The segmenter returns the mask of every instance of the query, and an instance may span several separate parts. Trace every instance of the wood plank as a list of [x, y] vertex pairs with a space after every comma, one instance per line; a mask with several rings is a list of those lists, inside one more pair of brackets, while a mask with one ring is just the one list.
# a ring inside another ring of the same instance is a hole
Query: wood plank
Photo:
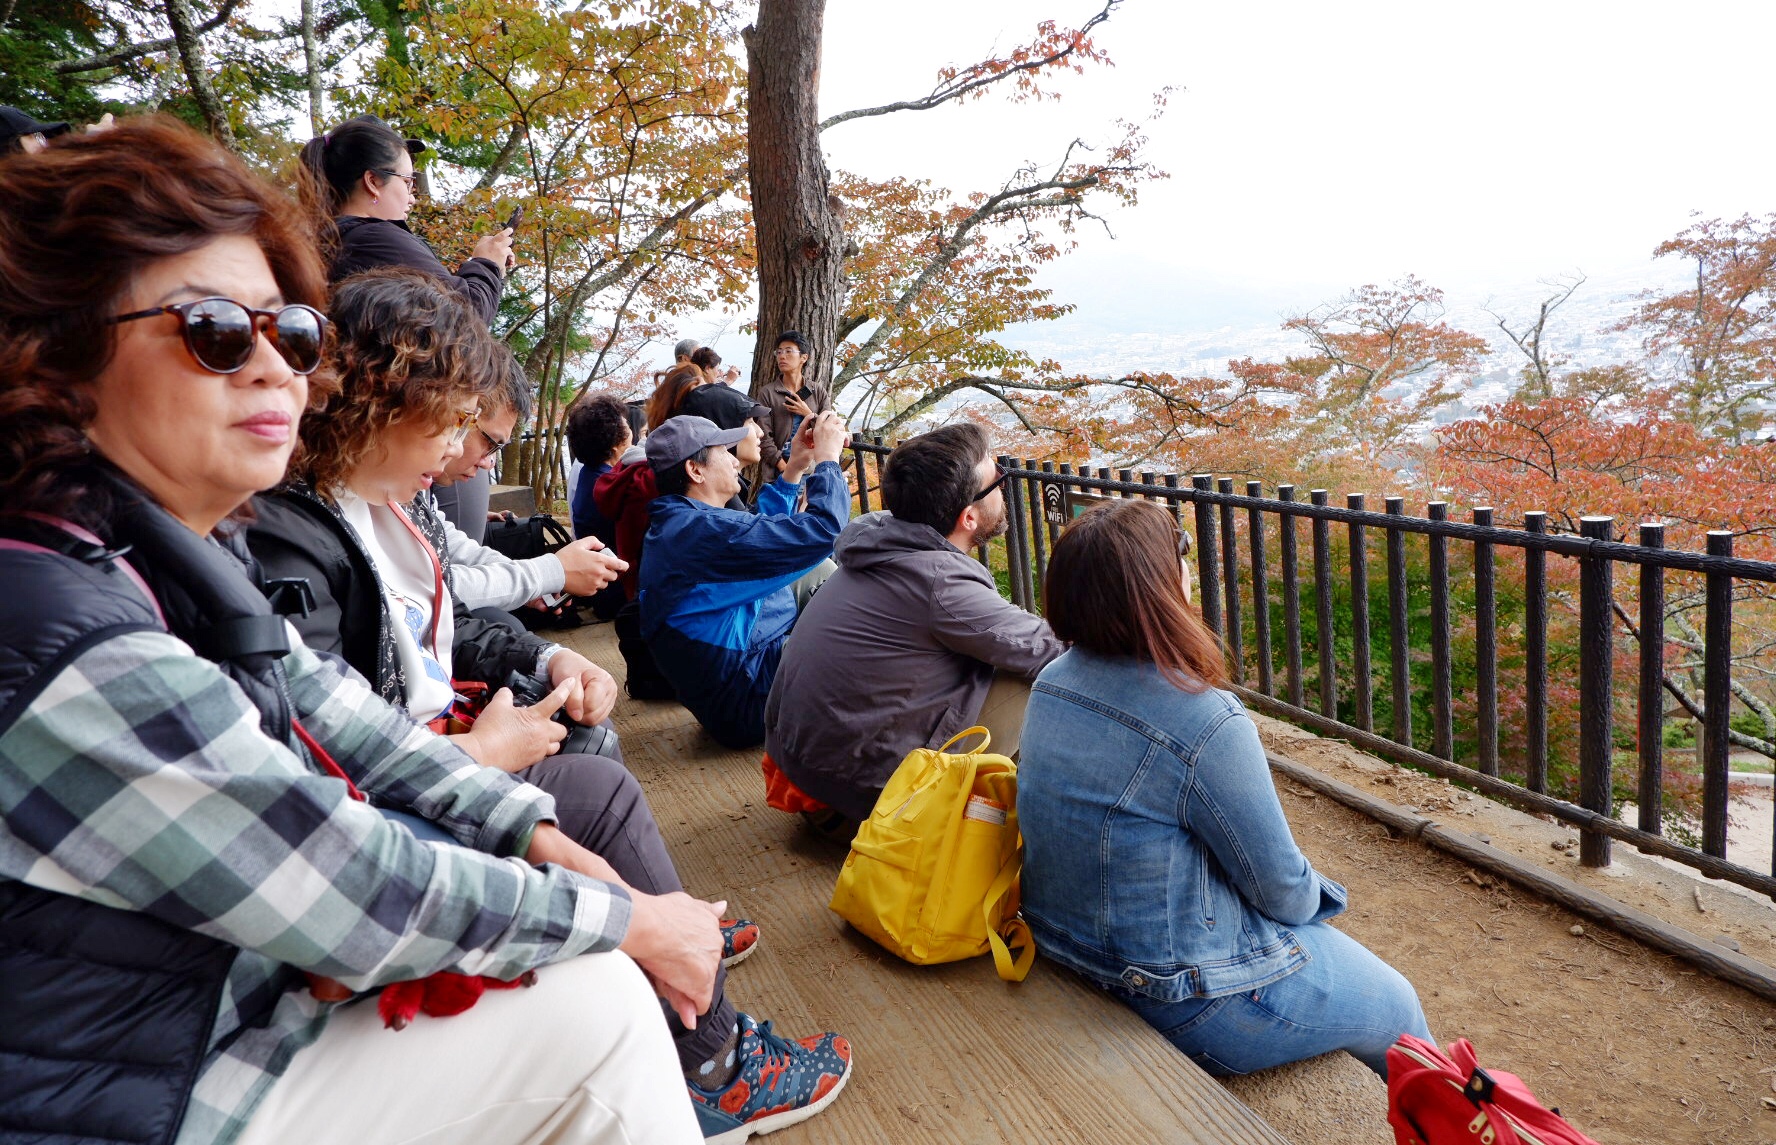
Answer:
[[[844, 924], [826, 905], [845, 850], [809, 836], [795, 817], [764, 807], [758, 752], [729, 753], [709, 739], [680, 705], [623, 700], [615, 713], [629, 767], [644, 786], [688, 890], [704, 898], [731, 900], [731, 909], [761, 923], [760, 951], [730, 973], [729, 993], [737, 1005], [794, 1036], [835, 1028], [852, 1039], [857, 1066], [846, 1093], [823, 1115], [772, 1137], [773, 1145], [821, 1141], [917, 1143], [1132, 1142], [1163, 1141], [1180, 1145], [1283, 1145], [1282, 1137], [1129, 1011], [1078, 978], [1040, 958], [1024, 984], [1001, 983], [987, 957], [938, 967], [915, 967], [896, 959]], [[578, 649], [621, 679], [623, 666], [608, 624], [549, 635]]]

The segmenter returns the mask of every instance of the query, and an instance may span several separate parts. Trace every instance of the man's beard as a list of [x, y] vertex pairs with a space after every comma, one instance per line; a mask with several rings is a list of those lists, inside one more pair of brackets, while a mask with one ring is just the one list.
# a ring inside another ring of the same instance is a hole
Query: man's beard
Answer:
[[976, 528], [972, 536], [972, 547], [979, 547], [1006, 533], [1009, 525], [1008, 509], [1002, 497], [1000, 512], [995, 520], [990, 523], [984, 522]]

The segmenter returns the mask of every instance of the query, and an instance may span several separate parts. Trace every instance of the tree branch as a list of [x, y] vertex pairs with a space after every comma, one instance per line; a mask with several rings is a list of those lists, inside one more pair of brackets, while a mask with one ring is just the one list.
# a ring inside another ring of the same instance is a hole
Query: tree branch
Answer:
[[205, 118], [213, 135], [230, 151], [237, 151], [238, 147], [227, 113], [210, 82], [201, 37], [197, 30], [189, 0], [165, 0], [165, 10], [172, 28], [176, 47], [194, 98]]
[[928, 110], [961, 98], [1012, 77], [1034, 74], [1068, 59], [1079, 49], [1092, 29], [1108, 19], [1121, 0], [1108, 0], [1104, 8], [1073, 33], [1066, 46], [1042, 58], [996, 70], [985, 64], [977, 64], [941, 82], [926, 97], [840, 113], [823, 120], [818, 127], [821, 131], [850, 120], [899, 112]]
[[[132, 45], [117, 47], [108, 52], [61, 61], [54, 65], [53, 70], [58, 75], [73, 74], [116, 67], [131, 60], [177, 48], [177, 36], [169, 36]], [[223, 0], [220, 8], [211, 18], [193, 28], [191, 32], [200, 36], [222, 25], [243, 0]]]

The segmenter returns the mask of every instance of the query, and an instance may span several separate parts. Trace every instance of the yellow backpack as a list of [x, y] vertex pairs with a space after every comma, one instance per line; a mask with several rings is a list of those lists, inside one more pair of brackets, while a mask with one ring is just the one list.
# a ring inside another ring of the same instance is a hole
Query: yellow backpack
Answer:
[[[891, 776], [871, 815], [858, 830], [835, 887], [830, 907], [863, 933], [908, 962], [924, 965], [975, 957], [991, 949], [1000, 978], [1022, 982], [1036, 953], [1027, 924], [1018, 916], [1022, 845], [1016, 810], [1016, 764], [1004, 756], [985, 753], [991, 738], [979, 725], [957, 734], [939, 750], [913, 750]], [[949, 755], [956, 742], [978, 733], [983, 738], [978, 751]], [[1021, 947], [1014, 963], [1010, 945]]]

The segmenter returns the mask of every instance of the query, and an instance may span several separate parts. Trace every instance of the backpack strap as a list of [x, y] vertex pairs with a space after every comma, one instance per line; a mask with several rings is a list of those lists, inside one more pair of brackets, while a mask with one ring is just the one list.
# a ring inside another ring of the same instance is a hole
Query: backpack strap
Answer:
[[[998, 975], [1005, 981], [1020, 982], [1026, 978], [1036, 956], [1036, 947], [1028, 925], [1020, 916], [1014, 916], [1004, 924], [1004, 936], [994, 927], [993, 914], [998, 904], [1004, 900], [1016, 884], [1021, 873], [1022, 862], [1021, 853], [1008, 860], [990, 886], [983, 904], [983, 917], [986, 923], [987, 936]], [[1014, 963], [1010, 949], [1011, 945], [1019, 946], [1019, 952]]]

